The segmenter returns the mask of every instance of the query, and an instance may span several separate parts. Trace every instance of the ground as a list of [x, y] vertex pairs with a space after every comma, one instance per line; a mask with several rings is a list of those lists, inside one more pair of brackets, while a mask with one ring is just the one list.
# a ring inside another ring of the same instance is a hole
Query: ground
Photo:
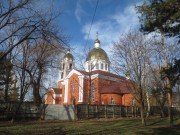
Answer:
[[71, 121], [55, 121], [57, 120], [51, 121], [38, 121], [14, 122], [16, 123], [12, 124], [9, 122], [0, 122], [0, 135], [67, 135], [65, 134], [72, 135], [76, 135], [78, 134], [83, 135], [87, 135], [91, 134], [96, 135], [180, 135], [180, 119], [175, 119], [175, 123], [174, 121], [175, 126], [171, 129], [168, 125], [168, 121], [167, 119], [155, 118], [151, 118], [147, 119], [147, 126], [142, 128], [141, 124], [141, 120], [139, 119], [122, 118], [118, 118], [116, 119], [91, 119], [87, 120]]

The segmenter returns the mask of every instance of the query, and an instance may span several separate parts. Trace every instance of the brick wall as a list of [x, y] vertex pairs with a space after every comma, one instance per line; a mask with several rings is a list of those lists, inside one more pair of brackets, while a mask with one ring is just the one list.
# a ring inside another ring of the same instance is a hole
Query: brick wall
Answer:
[[[91, 104], [99, 104], [99, 105], [103, 103], [107, 105], [112, 104], [112, 100], [114, 100], [114, 104], [122, 105], [126, 105], [128, 106], [132, 104], [132, 95], [130, 94], [117, 94], [113, 93], [107, 94], [108, 93], [101, 94], [101, 91], [105, 86], [106, 85], [118, 86], [118, 82], [106, 79], [96, 78], [91, 80], [91, 82], [88, 78], [84, 78], [83, 95], [83, 102], [78, 102], [79, 98], [79, 90], [80, 82], [79, 78], [77, 74], [72, 74], [70, 78], [68, 80], [68, 102], [66, 103], [64, 103], [64, 100], [65, 88], [63, 84], [62, 89], [62, 104], [87, 104], [89, 103], [89, 99], [91, 99], [91, 92], [90, 87], [90, 82], [95, 84], [95, 100], [93, 101], [91, 100], [90, 103]], [[72, 91], [71, 81], [72, 82], [75, 81], [76, 83], [74, 87], [74, 91]], [[59, 87], [60, 87], [60, 83], [59, 81], [58, 86]]]

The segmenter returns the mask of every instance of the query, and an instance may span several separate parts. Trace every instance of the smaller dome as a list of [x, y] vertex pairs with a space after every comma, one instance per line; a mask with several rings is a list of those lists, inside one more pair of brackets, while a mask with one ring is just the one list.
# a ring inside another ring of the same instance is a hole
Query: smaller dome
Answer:
[[69, 48], [66, 54], [65, 53], [64, 59], [67, 58], [69, 60], [74, 60], [74, 58], [72, 54], [71, 55], [70, 50]]

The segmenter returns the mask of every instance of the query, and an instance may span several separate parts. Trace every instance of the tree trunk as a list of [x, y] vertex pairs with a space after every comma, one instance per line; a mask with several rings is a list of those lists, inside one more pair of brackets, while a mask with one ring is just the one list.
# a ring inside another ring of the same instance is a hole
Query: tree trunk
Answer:
[[23, 100], [21, 100], [18, 104], [17, 108], [15, 108], [11, 121], [11, 123], [15, 123], [14, 122], [16, 118], [16, 114], [17, 115], [21, 106], [23, 102]]
[[167, 77], [167, 87], [168, 93], [167, 91], [168, 102], [169, 106], [168, 104], [168, 109], [169, 117], [170, 125], [172, 128], [173, 124], [173, 120], [172, 107], [172, 92], [169, 79]]
[[7, 75], [7, 79], [5, 83], [6, 83], [5, 86], [5, 96], [4, 99], [6, 103], [8, 101], [8, 97], [9, 85], [9, 80]]
[[148, 109], [146, 115], [146, 117], [148, 117], [150, 113], [150, 108], [151, 110], [150, 106], [149, 95], [147, 90], [146, 92], [146, 96], [147, 100], [146, 98], [147, 102], [147, 105]]
[[34, 102], [38, 103], [36, 102], [41, 103], [42, 102], [41, 99], [40, 92], [39, 94], [41, 81], [42, 73], [42, 67], [41, 63], [39, 64], [38, 62], [38, 67], [39, 71], [37, 81], [34, 80], [33, 83], [33, 88]]
[[39, 88], [36, 82], [33, 82], [33, 94], [34, 102], [37, 103], [37, 102], [41, 103], [41, 98], [39, 92]]
[[141, 108], [140, 112], [141, 114], [142, 126], [145, 126], [146, 124], [145, 120], [144, 111], [145, 109], [143, 96], [141, 84], [140, 86], [140, 98]]
[[159, 96], [157, 97], [156, 98], [160, 107], [160, 109], [161, 117], [164, 118], [165, 117], [164, 110], [164, 105], [166, 101], [166, 97], [164, 96], [167, 96], [163, 94], [162, 97], [163, 95], [163, 99], [161, 100], [160, 101]]
[[[173, 122], [172, 109], [172, 94], [171, 83], [168, 77], [166, 77], [166, 87], [167, 91], [168, 103], [168, 110], [169, 118], [170, 126], [172, 127], [173, 126]], [[161, 33], [161, 39], [162, 43], [161, 46], [162, 44], [162, 48], [164, 55], [164, 57], [165, 67], [168, 68], [168, 62], [166, 52], [164, 41], [164, 34], [162, 30]]]
[[160, 104], [160, 110], [162, 119], [163, 118], [165, 117], [164, 110], [164, 105]]
[[141, 114], [142, 126], [145, 126], [146, 125], [144, 113], [144, 104], [145, 103], [141, 102]]

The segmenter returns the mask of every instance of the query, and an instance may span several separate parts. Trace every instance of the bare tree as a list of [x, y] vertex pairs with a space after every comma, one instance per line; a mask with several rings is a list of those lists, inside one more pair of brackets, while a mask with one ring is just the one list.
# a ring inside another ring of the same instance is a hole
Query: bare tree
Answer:
[[[16, 0], [18, 1], [10, 0], [5, 1], [0, 1], [0, 49], [3, 53], [0, 56], [0, 61], [2, 61], [5, 57], [11, 53], [12, 55], [11, 61], [15, 69], [15, 74], [17, 78], [17, 86], [20, 90], [20, 102], [23, 102], [27, 92], [33, 89], [34, 102], [41, 102], [41, 98], [40, 91], [44, 84], [47, 72], [51, 69], [51, 70], [56, 67], [54, 63], [59, 64], [58, 58], [59, 54], [65, 45], [67, 45], [67, 38], [58, 27], [55, 23], [55, 19], [60, 16], [60, 11], [54, 12], [53, 13], [53, 9], [50, 5], [49, 8], [44, 9], [43, 7], [39, 8], [36, 7], [37, 1], [33, 0]], [[18, 109], [21, 105], [20, 103]]]
[[[54, 20], [60, 15], [60, 11], [53, 13], [53, 8], [50, 7], [45, 9], [41, 8], [36, 8], [36, 4], [37, 2], [33, 0], [20, 0], [16, 1], [10, 0], [6, 1], [1, 1], [0, 4], [0, 48], [3, 52], [1, 56], [0, 55], [0, 60], [1, 60], [5, 57], [12, 52], [12, 55], [15, 55], [15, 52], [20, 50], [22, 51], [23, 46], [29, 46], [25, 49], [30, 49], [29, 52], [31, 49], [31, 55], [28, 56], [28, 66], [23, 66], [22, 62], [20, 66], [22, 68], [26, 67], [24, 72], [28, 73], [31, 80], [31, 83], [34, 84], [34, 88], [35, 90], [35, 86], [38, 90], [40, 88], [39, 85], [41, 81], [41, 77], [43, 73], [42, 64], [44, 67], [44, 59], [39, 57], [41, 56], [38, 53], [40, 52], [35, 49], [41, 49], [43, 48], [36, 44], [38, 44], [42, 41], [46, 41], [46, 47], [50, 48], [52, 48], [50, 49], [58, 47], [57, 52], [59, 48], [61, 48], [67, 44], [67, 39], [59, 28], [55, 25]], [[36, 84], [33, 79], [32, 79], [36, 72], [37, 75], [37, 71], [38, 69], [39, 76], [37, 80], [38, 85], [35, 85]], [[20, 52], [19, 54], [16, 54], [18, 59], [23, 57]], [[34, 91], [34, 95], [36, 95], [40, 100], [39, 94]], [[40, 58], [32, 58], [32, 56], [36, 56]], [[6, 44], [10, 42], [11, 44], [10, 45]], [[53, 55], [47, 54], [48, 56], [52, 56]], [[44, 55], [43, 53], [43, 57], [46, 58]], [[36, 64], [36, 69], [34, 68], [35, 66]], [[22, 61], [24, 61], [23, 58]], [[48, 63], [50, 63], [49, 60]], [[36, 47], [38, 46], [39, 48]], [[20, 65], [15, 65], [18, 66]]]
[[[9, 1], [1, 1], [0, 4], [0, 49], [4, 52], [0, 59], [1, 60], [14, 50], [16, 46], [18, 46], [27, 40], [31, 42], [36, 42], [36, 40], [44, 38], [42, 39], [49, 41], [55, 40], [58, 41], [62, 45], [66, 43], [64, 38], [62, 34], [60, 36], [57, 31], [59, 30], [53, 23], [54, 19], [56, 19], [59, 14], [60, 13], [54, 14], [50, 11], [52, 10], [45, 9], [43, 10], [39, 10], [35, 8], [35, 6], [36, 2], [32, 0], [20, 0], [16, 1], [12, 0], [7, 0]], [[11, 45], [12, 46], [7, 46], [7, 42], [10, 38], [15, 40], [14, 41]]]
[[14, 56], [11, 60], [13, 65], [13, 69], [15, 73], [17, 83], [16, 88], [17, 92], [19, 96], [18, 101], [19, 101], [17, 105], [17, 106], [14, 107], [13, 113], [11, 121], [13, 123], [15, 120], [18, 112], [21, 107], [21, 106], [25, 99], [27, 93], [29, 92], [30, 88], [30, 78], [28, 74], [25, 69], [29, 66], [29, 62], [28, 59], [31, 54], [29, 52], [29, 47], [31, 46], [21, 44], [22, 46], [19, 45], [17, 50], [15, 54], [14, 52]]
[[150, 49], [151, 44], [151, 40], [146, 37], [141, 33], [137, 31], [129, 31], [128, 33], [123, 35], [119, 40], [118, 42], [114, 42], [112, 49], [112, 54], [114, 66], [116, 69], [121, 70], [121, 72], [125, 74], [125, 73], [129, 72], [130, 74], [131, 80], [135, 81], [133, 82], [135, 83], [128, 83], [131, 84], [131, 88], [133, 94], [134, 92], [134, 96], [139, 103], [140, 103], [141, 109], [141, 113], [142, 125], [144, 126], [146, 125], [145, 120], [144, 111], [145, 113], [145, 101], [144, 97], [147, 93], [147, 91], [145, 83], [147, 79], [147, 72], [149, 68], [151, 47]]
[[[49, 43], [45, 41], [42, 41], [33, 46], [31, 45], [27, 42], [26, 45], [22, 46], [22, 55], [20, 60], [24, 60], [21, 62], [17, 63], [17, 66], [21, 69], [24, 74], [28, 74], [29, 77], [28, 82], [32, 88], [33, 92], [33, 98], [35, 102], [41, 102], [41, 96], [40, 92], [41, 88], [44, 88], [43, 83], [44, 83], [46, 78], [46, 74], [48, 73], [49, 69], [58, 68], [59, 61], [58, 57], [59, 55], [57, 54], [61, 53], [62, 49], [59, 45], [54, 43], [54, 45], [49, 45]], [[26, 46], [28, 47], [25, 47]]]
[[161, 78], [160, 69], [158, 68], [151, 68], [149, 73], [150, 73], [149, 77], [150, 83], [148, 84], [148, 88], [149, 87], [151, 91], [152, 97], [154, 97], [157, 103], [158, 104], [155, 104], [160, 106], [161, 116], [161, 117], [165, 117], [164, 110], [164, 106], [167, 100], [166, 95], [165, 83]]
[[59, 63], [58, 54], [62, 52], [62, 47], [57, 44], [53, 46], [51, 46], [47, 43], [49, 42], [41, 42], [35, 47], [31, 48], [31, 53], [33, 54], [31, 58], [32, 63], [33, 63], [34, 67], [31, 67], [32, 73], [29, 72], [30, 70], [28, 72], [30, 76], [31, 80], [31, 83], [33, 87], [33, 91], [34, 101], [36, 101], [41, 102], [40, 91], [43, 85], [43, 80], [44, 80], [46, 76], [45, 75], [48, 71], [48, 69], [57, 68], [58, 68]]

